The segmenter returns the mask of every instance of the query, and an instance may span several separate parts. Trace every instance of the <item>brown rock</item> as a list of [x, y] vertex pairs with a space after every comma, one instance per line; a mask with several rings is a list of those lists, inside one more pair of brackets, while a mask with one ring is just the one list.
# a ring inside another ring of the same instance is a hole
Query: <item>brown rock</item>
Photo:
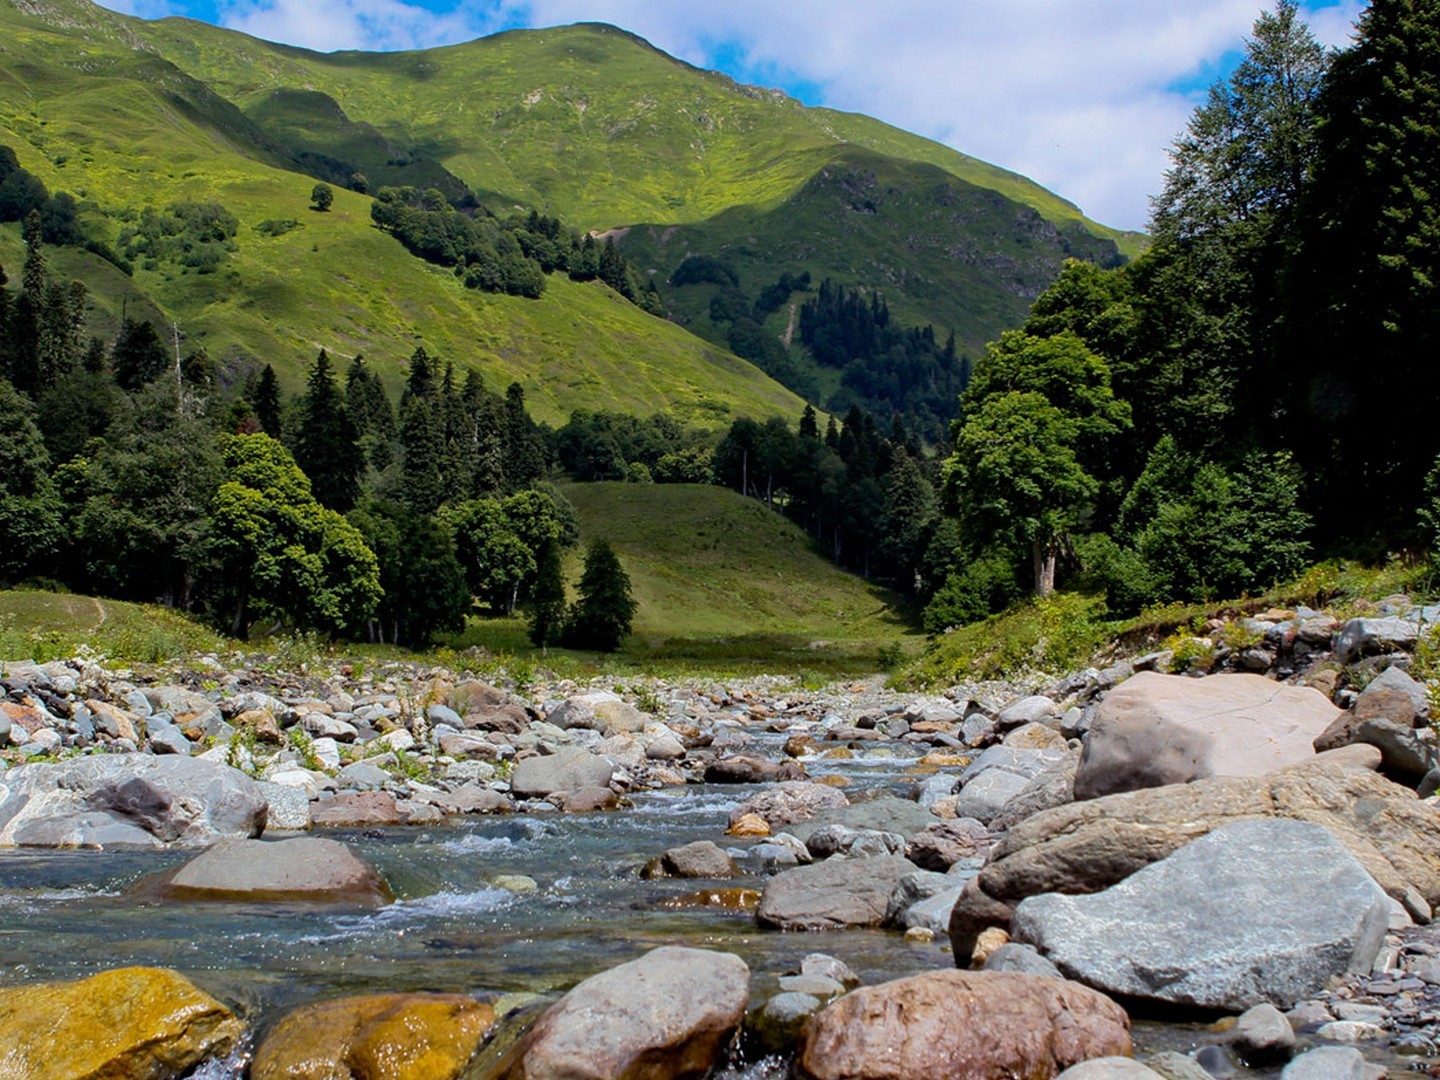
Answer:
[[801, 1073], [815, 1080], [984, 1080], [1048, 1080], [1073, 1064], [1090, 1058], [1131, 1053], [1128, 1016], [1117, 1004], [1096, 991], [1062, 980], [1005, 972], [948, 971], [937, 971], [855, 990], [832, 1003], [813, 1018], [804, 1034], [798, 1062]]
[[467, 783], [453, 792], [431, 796], [429, 801], [447, 815], [501, 813], [513, 812], [514, 804], [502, 794], [477, 784]]
[[731, 821], [727, 834], [737, 836], [771, 836], [771, 829], [765, 819], [754, 813], [747, 813]]
[[[704, 779], [707, 783], [736, 784], [762, 783], [779, 779], [798, 779], [793, 775], [781, 776], [782, 765], [754, 754], [733, 754], [708, 763], [704, 773]], [[796, 763], [787, 761], [784, 765], [791, 770], [798, 768], [802, 777], [804, 768], [799, 768]]]
[[402, 822], [394, 796], [387, 792], [373, 791], [369, 792], [345, 792], [322, 799], [312, 805], [311, 812], [312, 824], [316, 827], [363, 827], [397, 825]]
[[546, 800], [555, 803], [564, 813], [586, 813], [618, 809], [620, 802], [614, 791], [607, 787], [588, 786], [555, 793]]
[[1214, 776], [1258, 776], [1314, 757], [1314, 740], [1336, 719], [1339, 710], [1315, 690], [1276, 683], [1257, 675], [1224, 674], [1198, 679], [1142, 671], [1109, 693], [1095, 710], [1074, 784], [1075, 799], [1090, 799], [1114, 793], [1187, 782]]
[[906, 849], [906, 856], [918, 866], [924, 869], [943, 873], [957, 861], [986, 853], [991, 845], [991, 838], [986, 826], [973, 819], [953, 819], [937, 822], [912, 837]]
[[814, 753], [818, 745], [817, 740], [811, 735], [807, 733], [797, 733], [788, 737], [783, 748], [785, 754], [791, 757], [800, 757]]
[[1011, 941], [1009, 933], [998, 927], [989, 927], [978, 935], [971, 957], [971, 966], [975, 968], [983, 967], [993, 954], [1003, 946]]
[[1416, 912], [1415, 892], [1432, 907], [1440, 902], [1440, 817], [1412, 792], [1375, 773], [1381, 754], [1371, 746], [1352, 746], [1317, 756], [1311, 761], [1258, 778], [1222, 777], [1107, 796], [1043, 811], [1015, 825], [996, 846], [986, 867], [954, 906], [950, 933], [957, 957], [967, 960], [976, 934], [985, 925], [1007, 925], [1008, 909], [1025, 897], [1052, 892], [1075, 894], [1101, 891], [1222, 825], [1238, 820], [1278, 817], [1314, 822], [1326, 826], [1389, 894]]
[[278, 746], [284, 743], [284, 736], [274, 715], [266, 709], [252, 709], [239, 714], [232, 721], [233, 726], [239, 730], [252, 732], [257, 742]]
[[531, 718], [524, 706], [517, 704], [494, 704], [475, 708], [462, 714], [463, 721], [467, 729], [481, 730], [506, 734], [518, 734], [527, 728]]
[[241, 1024], [222, 1004], [205, 994], [178, 973], [163, 969], [134, 967], [108, 971], [76, 982], [34, 984], [0, 990], [0, 1076], [7, 1080], [73, 1080], [82, 1076], [109, 1080], [154, 1080], [181, 1075], [211, 1056], [227, 1053], [244, 1030]]
[[712, 909], [749, 913], [754, 911], [760, 902], [761, 894], [758, 890], [743, 888], [721, 888], [717, 889], [707, 889], [665, 898], [657, 906], [662, 909], [671, 910]]
[[275, 841], [248, 839], [225, 839], [194, 858], [168, 877], [160, 892], [167, 899], [212, 901], [388, 904], [393, 898], [390, 888], [376, 870], [338, 841], [315, 837], [306, 837]]
[[446, 696], [446, 704], [454, 711], [462, 716], [482, 709], [503, 705], [509, 699], [506, 692], [489, 684], [476, 680], [465, 680], [455, 687]]
[[259, 1047], [250, 1073], [252, 1080], [452, 1080], [460, 1075], [494, 1021], [493, 1008], [463, 995], [414, 993], [348, 997], [307, 1006], [285, 1016]]

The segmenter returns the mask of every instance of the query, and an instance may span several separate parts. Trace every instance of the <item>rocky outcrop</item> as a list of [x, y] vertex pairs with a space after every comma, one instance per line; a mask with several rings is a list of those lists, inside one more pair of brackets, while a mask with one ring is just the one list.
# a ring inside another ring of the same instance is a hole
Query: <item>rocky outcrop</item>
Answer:
[[1390, 907], [1383, 892], [1349, 852], [1323, 826], [1299, 821], [1273, 819], [1236, 822], [1219, 828], [1099, 894], [1076, 896], [1048, 894], [1027, 898], [1016, 908], [1010, 933], [1015, 940], [1034, 945], [1067, 976], [1113, 995], [1236, 1012], [1269, 1001], [1286, 1008], [1324, 988], [1332, 976], [1369, 970], [1385, 935]]
[[374, 868], [337, 841], [314, 837], [273, 841], [233, 839], [219, 843], [175, 871], [160, 889], [161, 895], [174, 900], [293, 903], [300, 902], [374, 906], [389, 903], [393, 898], [390, 887]]
[[664, 945], [635, 960], [583, 980], [545, 1013], [508, 1059], [498, 1075], [507, 1080], [601, 1080], [626, 1077], [668, 1078], [705, 1075], [741, 1024], [749, 997], [749, 968], [733, 954]]
[[1117, 1004], [1093, 990], [1060, 980], [1015, 973], [934, 971], [856, 990], [825, 1007], [808, 1025], [798, 1059], [800, 1073], [815, 1080], [948, 1080], [960, 1076], [977, 1080], [1010, 1080], [1015, 1077], [1045, 1080], [1086, 1059], [1131, 1053], [1128, 1016]]
[[221, 838], [258, 836], [266, 824], [267, 800], [254, 781], [238, 770], [218, 763], [184, 757], [132, 753], [82, 757], [55, 764], [33, 764], [14, 767], [0, 779], [0, 846], [67, 847], [203, 847]]
[[105, 972], [76, 982], [45, 983], [0, 990], [0, 1075], [9, 1080], [72, 1080], [77, 1077], [103, 1077], [107, 1080], [156, 1080], [180, 1076], [209, 1058], [227, 1053], [243, 1033], [242, 1025], [227, 1008], [172, 970], [132, 967]]
[[363, 1080], [453, 1080], [460, 1075], [495, 1020], [491, 1006], [461, 995], [412, 993], [367, 995], [337, 999], [303, 1007], [283, 1017], [257, 1049], [249, 1074], [252, 1080], [293, 1080], [312, 1077]]
[[1089, 799], [1114, 793], [1187, 782], [1213, 776], [1257, 776], [1314, 757], [1314, 741], [1337, 717], [1340, 711], [1315, 689], [1287, 686], [1252, 674], [1221, 674], [1198, 679], [1142, 671], [1110, 692], [1094, 710], [1074, 784], [1076, 799]]

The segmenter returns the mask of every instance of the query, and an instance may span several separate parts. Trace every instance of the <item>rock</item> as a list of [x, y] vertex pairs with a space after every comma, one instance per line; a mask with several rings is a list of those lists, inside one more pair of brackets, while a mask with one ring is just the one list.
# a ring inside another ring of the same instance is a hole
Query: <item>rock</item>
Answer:
[[1092, 990], [1065, 981], [1008, 973], [940, 970], [855, 990], [824, 1008], [807, 1026], [798, 1057], [799, 1070], [816, 1080], [938, 1080], [964, 1077], [976, 1080], [1005, 1080], [1016, 1077], [1047, 1080], [1074, 1064], [1095, 1057], [1130, 1054], [1129, 1018], [1117, 1004]]
[[322, 713], [312, 712], [306, 714], [301, 721], [300, 726], [305, 733], [316, 739], [332, 739], [338, 743], [350, 743], [355, 741], [358, 735], [358, 729], [353, 724]]
[[259, 782], [258, 786], [267, 802], [267, 831], [302, 831], [311, 828], [310, 797], [303, 789], [269, 782]]
[[1074, 779], [1080, 759], [1080, 751], [1068, 751], [1062, 761], [1033, 777], [1020, 792], [1008, 800], [1001, 811], [989, 823], [990, 830], [997, 834], [1008, 830], [1018, 823], [1038, 812], [1067, 804], [1074, 800]]
[[159, 894], [169, 900], [277, 903], [299, 902], [380, 906], [394, 900], [387, 883], [372, 867], [340, 842], [316, 837], [305, 837], [276, 841], [232, 839], [219, 842], [166, 877]]
[[792, 761], [778, 763], [753, 754], [735, 754], [711, 762], [707, 765], [704, 774], [704, 782], [722, 784], [746, 784], [761, 783], [776, 780], [796, 780], [804, 778], [804, 769]]
[[1378, 1023], [1355, 1020], [1339, 1020], [1321, 1026], [1316, 1033], [1317, 1037], [1337, 1042], [1350, 1043], [1379, 1040], [1385, 1036], [1385, 1030]]
[[252, 709], [237, 714], [232, 722], [235, 729], [252, 733], [256, 742], [274, 746], [280, 746], [285, 739], [273, 713], [265, 709]]
[[843, 824], [830, 824], [811, 832], [806, 843], [811, 856], [817, 860], [838, 854], [856, 858], [893, 854], [903, 854], [906, 846], [904, 837], [897, 833], [868, 829], [853, 829]]
[[660, 735], [654, 739], [646, 746], [645, 753], [646, 760], [668, 762], [683, 759], [686, 755], [685, 747], [679, 739], [670, 735]]
[[883, 923], [890, 898], [899, 879], [918, 869], [902, 856], [890, 855], [870, 858], [834, 859], [781, 872], [766, 883], [756, 914], [759, 924], [786, 930], [810, 930], [878, 926]]
[[173, 725], [152, 723], [149, 728], [148, 737], [152, 753], [188, 756], [192, 753], [192, 745], [181, 730]]
[[378, 791], [391, 779], [390, 773], [367, 761], [359, 761], [343, 767], [336, 775], [336, 779], [343, 789], [358, 791]]
[[1160, 1074], [1143, 1064], [1129, 1057], [1119, 1056], [1108, 1056], [1097, 1058], [1093, 1058], [1067, 1068], [1059, 1074], [1062, 1080], [1163, 1080]]
[[518, 797], [544, 797], [553, 793], [607, 786], [615, 772], [614, 766], [604, 758], [579, 749], [564, 748], [551, 755], [538, 755], [518, 760], [511, 775], [511, 789]]
[[1058, 707], [1050, 698], [1040, 695], [1035, 695], [1021, 699], [1001, 710], [995, 718], [995, 727], [1004, 733], [1030, 724], [1054, 725], [1060, 715]]
[[1174, 1051], [1165, 1051], [1148, 1058], [1145, 1064], [1168, 1080], [1210, 1080], [1210, 1074], [1193, 1058]]
[[1330, 830], [1390, 895], [1413, 907], [1416, 893], [1433, 906], [1440, 898], [1440, 820], [1413, 792], [1370, 771], [1381, 759], [1378, 751], [1369, 747], [1346, 747], [1261, 778], [1215, 777], [1186, 784], [1122, 793], [1041, 812], [1017, 824], [1000, 840], [974, 886], [955, 907], [950, 934], [959, 961], [967, 964], [974, 933], [987, 925], [1005, 925], [1014, 902], [1039, 893], [1091, 893], [1107, 888], [1219, 826], [1233, 821], [1280, 817], [1316, 822]]
[[860, 985], [860, 977], [845, 962], [827, 954], [819, 953], [812, 953], [806, 955], [801, 961], [799, 973], [805, 975], [813, 975], [829, 978], [848, 989]]
[[538, 882], [534, 879], [525, 875], [511, 874], [502, 874], [496, 876], [491, 883], [494, 887], [514, 893], [525, 894], [537, 892], [539, 888]]
[[617, 809], [620, 804], [619, 798], [613, 790], [608, 787], [588, 786], [553, 793], [546, 798], [565, 813], [587, 813]]
[[1314, 741], [1338, 716], [1336, 708], [1317, 691], [1275, 683], [1258, 675], [1224, 674], [1197, 679], [1142, 671], [1108, 694], [1095, 709], [1074, 783], [1076, 800], [1217, 776], [1257, 776], [1314, 757]]
[[1038, 723], [1028, 723], [1010, 731], [1004, 738], [1002, 745], [1018, 749], [1047, 750], [1066, 750], [1068, 746], [1066, 737], [1054, 728]]
[[516, 1049], [499, 1075], [507, 1080], [601, 1080], [605, 1078], [654, 1078], [700, 1076], [710, 1072], [716, 1057], [742, 1023], [749, 995], [749, 970], [741, 959], [731, 954], [664, 945], [635, 960], [583, 980], [543, 1015]]
[[407, 993], [347, 997], [306, 1006], [284, 1016], [257, 1049], [249, 1074], [252, 1080], [293, 1080], [303, 1077], [369, 1080], [453, 1080], [460, 1075], [494, 1021], [493, 1007], [462, 995]]
[[1032, 946], [1016, 942], [1007, 942], [992, 951], [984, 960], [983, 969], [989, 971], [1010, 972], [1061, 979], [1063, 975], [1055, 965], [1045, 958]]
[[782, 991], [795, 992], [823, 998], [831, 998], [844, 993], [845, 987], [837, 981], [821, 975], [801, 975], [782, 976], [777, 982]]
[[1429, 706], [1425, 687], [1400, 668], [1391, 666], [1375, 678], [1358, 697], [1352, 712], [1339, 715], [1314, 741], [1314, 749], [1322, 751], [1356, 743], [1368, 744], [1380, 748], [1384, 769], [1414, 784], [1437, 764], [1437, 754], [1428, 729], [1416, 730], [1428, 720]]
[[446, 704], [434, 703], [427, 707], [425, 713], [427, 719], [431, 725], [445, 725], [458, 730], [464, 726], [464, 722], [460, 713]]
[[743, 837], [763, 837], [771, 835], [771, 830], [769, 825], [763, 817], [754, 813], [746, 813], [736, 817], [733, 814], [726, 834]]
[[955, 880], [942, 873], [920, 870], [907, 874], [899, 879], [888, 901], [885, 919], [885, 924], [904, 926], [903, 915], [916, 904], [949, 890], [958, 888]]
[[432, 795], [429, 801], [447, 815], [503, 813], [513, 812], [514, 804], [502, 794], [476, 783], [465, 783], [453, 792]]
[[1254, 1067], [1286, 1061], [1293, 1055], [1296, 1045], [1295, 1032], [1285, 1014], [1269, 1002], [1254, 1005], [1240, 1016], [1229, 1038], [1247, 1065]]
[[772, 996], [759, 1011], [747, 1017], [745, 1028], [746, 1041], [760, 1055], [786, 1055], [793, 1049], [807, 1020], [821, 1009], [823, 1003], [820, 997], [796, 991], [785, 991]]
[[1362, 1054], [1352, 1047], [1322, 1047], [1307, 1051], [1292, 1060], [1281, 1073], [1281, 1080], [1369, 1080], [1366, 1062]]
[[1016, 908], [1010, 931], [1015, 940], [1033, 944], [1069, 977], [1114, 994], [1202, 1008], [1240, 1010], [1267, 1001], [1288, 1006], [1323, 989], [1331, 976], [1368, 971], [1384, 938], [1389, 909], [1383, 893], [1352, 855], [1321, 825], [1278, 819], [1227, 824], [1101, 893], [1087, 896], [1040, 895], [1025, 900]]
[[387, 792], [345, 792], [319, 800], [312, 805], [311, 816], [312, 824], [317, 827], [359, 828], [364, 827], [399, 825], [402, 821], [394, 796]]
[[904, 911], [899, 917], [899, 924], [908, 930], [922, 928], [930, 931], [934, 934], [946, 934], [954, 905], [963, 891], [963, 885], [956, 884], [947, 889], [917, 902]]
[[1000, 745], [987, 749], [962, 774], [961, 787], [954, 811], [957, 817], [969, 817], [987, 823], [999, 815], [1009, 803], [1028, 787], [1033, 778], [1063, 765], [1066, 758], [1064, 751], [1023, 749]]
[[339, 745], [335, 739], [328, 737], [314, 739], [310, 746], [310, 753], [323, 769], [333, 772], [339, 769], [341, 762], [339, 750]]
[[788, 826], [809, 820], [822, 810], [837, 809], [848, 805], [848, 800], [843, 793], [829, 786], [807, 781], [782, 781], [746, 800], [732, 810], [729, 816], [731, 829], [748, 814], [762, 819], [771, 831], [780, 826]]
[[658, 903], [658, 908], [669, 910], [713, 909], [739, 913], [752, 913], [760, 901], [760, 893], [753, 889], [739, 888], [712, 888], [665, 898]]
[[560, 729], [585, 728], [608, 734], [640, 732], [650, 721], [649, 717], [624, 701], [616, 694], [606, 691], [597, 691], [569, 697], [547, 713], [546, 720]]
[[499, 747], [488, 739], [472, 732], [456, 732], [439, 735], [438, 744], [441, 752], [457, 759], [476, 758], [488, 761], [495, 761], [499, 759]]
[[486, 683], [475, 680], [467, 680], [460, 683], [448, 692], [445, 702], [451, 710], [463, 717], [478, 710], [502, 705], [506, 703], [508, 696], [506, 692]]
[[907, 840], [937, 822], [933, 814], [911, 800], [886, 796], [847, 805], [843, 804], [820, 810], [804, 821], [786, 823], [786, 831], [806, 843], [816, 831], [832, 825], [846, 826], [851, 829], [898, 834]]
[[241, 1024], [230, 1011], [173, 970], [133, 967], [109, 971], [75, 982], [44, 983], [0, 989], [0, 1075], [17, 1080], [71, 1080], [78, 1077], [102, 1077], [106, 1080], [150, 1080], [181, 1075], [211, 1057], [226, 1054], [244, 1032]]
[[1362, 656], [1378, 653], [1413, 650], [1419, 639], [1420, 622], [1393, 616], [1380, 618], [1352, 618], [1344, 624], [1335, 638], [1333, 651], [1335, 660], [1341, 664], [1348, 664]]
[[737, 871], [734, 861], [722, 848], [710, 841], [697, 841], [666, 851], [660, 858], [660, 864], [665, 876], [684, 878], [726, 878], [734, 876]]
[[480, 730], [507, 735], [515, 735], [525, 731], [532, 720], [530, 712], [521, 704], [512, 703], [484, 707], [465, 713], [463, 719], [465, 728], [471, 730]]
[[30, 764], [11, 769], [0, 778], [0, 846], [77, 847], [110, 846], [204, 846], [226, 836], [258, 836], [264, 827], [268, 802], [253, 780], [235, 768], [188, 757], [132, 753], [86, 756], [55, 764]]

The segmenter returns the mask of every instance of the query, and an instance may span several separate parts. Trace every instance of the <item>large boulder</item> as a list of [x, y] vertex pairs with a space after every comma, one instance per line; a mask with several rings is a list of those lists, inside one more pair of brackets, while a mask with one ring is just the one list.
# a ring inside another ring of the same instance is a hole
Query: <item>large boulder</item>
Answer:
[[808, 781], [782, 781], [742, 802], [730, 811], [729, 822], [732, 828], [744, 817], [752, 814], [763, 820], [772, 830], [808, 821], [822, 811], [848, 806], [848, 800], [842, 792], [830, 786]]
[[1047, 1080], [1080, 1060], [1131, 1053], [1128, 1017], [1119, 1005], [1091, 989], [1061, 980], [1013, 973], [940, 970], [854, 990], [813, 1017], [805, 1032], [798, 1059], [801, 1073], [816, 1080], [987, 1080]]
[[1211, 776], [1257, 776], [1314, 757], [1314, 741], [1339, 716], [1339, 710], [1315, 689], [1280, 684], [1252, 674], [1221, 674], [1198, 679], [1142, 671], [1109, 693], [1094, 711], [1075, 779], [1075, 798], [1089, 799], [1113, 793], [1187, 782]]
[[961, 785], [954, 809], [956, 817], [969, 817], [987, 823], [999, 816], [1009, 803], [1025, 792], [1038, 777], [1065, 770], [1068, 756], [1065, 750], [1025, 749], [1002, 745], [989, 747], [961, 773]]
[[1027, 898], [1016, 907], [1011, 930], [1013, 940], [1033, 944], [1069, 977], [1109, 993], [1177, 1005], [1237, 1011], [1268, 1001], [1285, 1008], [1324, 989], [1331, 976], [1368, 972], [1387, 932], [1389, 904], [1385, 895], [1359, 863], [1322, 825], [1274, 819], [1238, 822], [1217, 829], [1101, 893], [1086, 896], [1044, 895]]
[[495, 1020], [492, 1007], [465, 996], [448, 994], [400, 993], [347, 997], [302, 1007], [281, 1019], [257, 1050], [249, 1074], [252, 1080], [292, 1080], [315, 1077], [367, 1080], [452, 1080], [459, 1076]]
[[1330, 830], [1390, 896], [1404, 903], [1413, 916], [1428, 919], [1428, 907], [1440, 903], [1440, 818], [1412, 792], [1373, 772], [1381, 755], [1371, 747], [1348, 747], [1259, 778], [1215, 777], [1190, 783], [1117, 794], [1042, 811], [1016, 824], [993, 849], [987, 864], [952, 912], [950, 935], [958, 963], [968, 965], [975, 935], [987, 925], [1005, 925], [1015, 902], [1043, 893], [1081, 894], [1102, 891], [1220, 826], [1239, 820], [1285, 818], [1315, 822]]
[[1420, 619], [1393, 615], [1376, 618], [1354, 618], [1347, 621], [1335, 637], [1334, 656], [1339, 663], [1347, 664], [1362, 656], [1370, 654], [1413, 650], [1418, 642], [1422, 626]]
[[767, 882], [756, 912], [759, 924], [786, 930], [812, 930], [880, 926], [885, 919], [890, 898], [899, 880], [919, 868], [901, 855], [882, 855], [868, 858], [838, 858], [781, 872]]
[[87, 756], [55, 764], [31, 764], [12, 768], [0, 780], [0, 846], [67, 847], [115, 847], [206, 846], [224, 837], [257, 837], [265, 827], [268, 803], [264, 794], [252, 778], [227, 765], [185, 757], [134, 753]]
[[514, 794], [520, 797], [543, 798], [552, 794], [607, 786], [614, 774], [616, 768], [605, 758], [580, 749], [562, 748], [553, 754], [528, 757], [517, 761], [511, 776], [511, 787]]
[[639, 958], [584, 980], [544, 1013], [497, 1074], [507, 1080], [601, 1080], [703, 1076], [710, 1071], [720, 1050], [728, 1043], [741, 1024], [749, 998], [749, 968], [733, 954], [664, 945]]
[[218, 843], [169, 876], [160, 892], [169, 899], [247, 902], [297, 902], [381, 905], [394, 899], [388, 885], [376, 870], [340, 842], [316, 837], [303, 837], [272, 842], [237, 838]]
[[1313, 743], [1317, 752], [1357, 743], [1367, 744], [1380, 749], [1385, 770], [1414, 783], [1437, 764], [1437, 752], [1429, 726], [1429, 702], [1426, 688], [1402, 669], [1391, 666], [1375, 678], [1360, 694], [1351, 712], [1341, 714]]
[[0, 990], [0, 1077], [28, 1080], [72, 1080], [77, 1077], [103, 1077], [107, 1080], [153, 1080], [179, 1076], [211, 1057], [227, 1053], [243, 1033], [243, 1026], [227, 1008], [172, 970], [134, 967], [107, 971], [80, 981], [26, 985]]
[[607, 691], [596, 691], [569, 697], [550, 710], [546, 717], [548, 722], [564, 730], [575, 728], [585, 728], [608, 734], [641, 732], [652, 719], [614, 693]]
[[323, 798], [312, 804], [311, 816], [313, 825], [318, 827], [359, 828], [399, 825], [403, 820], [394, 795], [384, 791], [366, 791], [362, 792], [344, 792]]

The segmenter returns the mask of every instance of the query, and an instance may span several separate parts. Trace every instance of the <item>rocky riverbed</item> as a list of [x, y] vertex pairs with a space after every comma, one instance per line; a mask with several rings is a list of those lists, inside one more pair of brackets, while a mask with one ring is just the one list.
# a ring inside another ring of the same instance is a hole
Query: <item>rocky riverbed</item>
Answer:
[[1135, 1076], [1381, 1076], [1440, 1058], [1440, 939], [1430, 922], [1440, 895], [1440, 814], [1427, 689], [1406, 672], [1431, 613], [1397, 598], [1367, 618], [1341, 621], [1322, 611], [1274, 611], [1223, 627], [1181, 657], [1156, 653], [1052, 678], [900, 694], [876, 679], [812, 690], [783, 679], [517, 683], [503, 672], [414, 667], [291, 673], [256, 658], [206, 657], [155, 670], [120, 671], [91, 656], [50, 664], [8, 661], [0, 672], [0, 912], [0, 1076], [407, 1077], [697, 1075], [714, 1068], [734, 1073], [885, 1077], [1123, 1072]]

